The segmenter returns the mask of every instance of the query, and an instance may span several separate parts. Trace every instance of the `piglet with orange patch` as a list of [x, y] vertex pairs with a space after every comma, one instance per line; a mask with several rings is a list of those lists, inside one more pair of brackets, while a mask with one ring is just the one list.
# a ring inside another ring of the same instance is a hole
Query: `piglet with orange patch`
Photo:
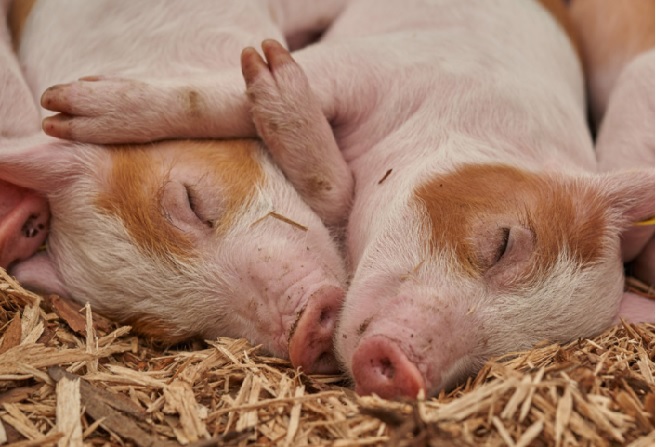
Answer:
[[[196, 336], [210, 339], [219, 336], [244, 337], [309, 372], [334, 372], [337, 368], [332, 342], [337, 315], [345, 294], [346, 272], [334, 237], [272, 162], [260, 139], [169, 141], [152, 144], [108, 147], [73, 143], [37, 134], [1, 140], [0, 176], [5, 182], [47, 195], [52, 213], [47, 251], [11, 266], [11, 273], [29, 287], [70, 296], [81, 304], [88, 301], [96, 311], [134, 326], [139, 331], [170, 343]], [[341, 6], [339, 1], [301, 14], [305, 7], [276, 2], [195, 0], [154, 5], [148, 2], [70, 0], [66, 2], [17, 2], [10, 16], [22, 66], [33, 93], [38, 95], [50, 84], [76, 79], [87, 73], [107, 72], [140, 77], [186, 76], [238, 67], [241, 49], [272, 35], [281, 40], [289, 32], [297, 41], [323, 23]], [[193, 91], [180, 92], [192, 120], [199, 105]], [[342, 208], [349, 206], [348, 195], [339, 199]], [[324, 182], [331, 195], [342, 191]], [[341, 183], [347, 185], [352, 179], [348, 173]]]
[[[64, 114], [44, 121], [44, 129], [54, 135], [88, 141], [124, 141], [186, 136], [261, 136], [289, 179], [302, 191], [319, 167], [329, 178], [336, 178], [335, 153], [341, 155], [354, 175], [354, 202], [347, 226], [347, 251], [354, 271], [335, 336], [336, 352], [360, 393], [412, 397], [421, 389], [436, 391], [450, 387], [477, 370], [489, 357], [527, 348], [544, 339], [562, 342], [599, 333], [618, 319], [624, 281], [619, 240], [625, 228], [654, 214], [654, 174], [652, 170], [597, 174], [592, 141], [586, 121], [583, 77], [580, 62], [562, 23], [567, 15], [561, 2], [462, 0], [410, 1], [352, 0], [318, 44], [296, 52], [293, 59], [283, 47], [269, 39], [262, 44], [264, 59], [251, 47], [242, 52], [242, 67], [249, 95], [237, 92], [234, 72], [155, 82], [108, 77], [54, 87], [41, 98], [43, 103]], [[192, 120], [185, 117], [185, 106], [178, 93], [193, 87], [203, 108]], [[336, 141], [324, 136], [323, 159], [313, 144], [317, 135], [324, 135], [330, 122]], [[152, 112], [136, 106], [131, 98], [148, 97]], [[125, 127], [126, 132], [119, 135], [111, 131]]]

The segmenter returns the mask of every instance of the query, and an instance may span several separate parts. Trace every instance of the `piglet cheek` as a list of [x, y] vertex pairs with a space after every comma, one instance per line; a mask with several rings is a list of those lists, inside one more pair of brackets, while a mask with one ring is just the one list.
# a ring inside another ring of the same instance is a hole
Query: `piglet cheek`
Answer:
[[504, 288], [511, 287], [523, 279], [530, 271], [529, 265], [534, 251], [535, 239], [533, 232], [522, 226], [516, 225], [511, 227], [508, 239], [506, 250], [502, 258], [486, 272], [485, 276], [487, 281], [494, 287]]

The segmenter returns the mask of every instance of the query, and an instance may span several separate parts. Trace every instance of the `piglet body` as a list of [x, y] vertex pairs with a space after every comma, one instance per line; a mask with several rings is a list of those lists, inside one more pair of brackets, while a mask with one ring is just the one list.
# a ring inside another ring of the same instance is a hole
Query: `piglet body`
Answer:
[[[654, 168], [654, 2], [647, 0], [628, 2], [574, 0], [570, 7], [570, 12], [581, 47], [587, 84], [589, 106], [597, 136], [595, 147], [599, 170], [605, 172], [633, 168]], [[633, 274], [650, 286], [654, 287], [654, 225], [647, 222], [636, 225], [624, 233], [622, 241], [623, 261], [631, 262], [630, 269]]]
[[[142, 125], [155, 126], [149, 137], [251, 135], [258, 131], [293, 184], [304, 184], [303, 158], [284, 155], [318, 151], [303, 135], [324, 135], [325, 123], [314, 112], [302, 115], [303, 105], [318, 102], [335, 135], [335, 142], [322, 138], [328, 160], [338, 147], [355, 178], [354, 200], [347, 227], [348, 256], [354, 271], [335, 336], [337, 354], [361, 394], [375, 393], [385, 397], [414, 396], [421, 388], [433, 391], [448, 388], [476, 370], [491, 356], [526, 348], [543, 339], [562, 341], [593, 335], [610, 326], [619, 313], [623, 287], [620, 233], [634, 222], [653, 215], [654, 175], [650, 170], [599, 175], [585, 116], [584, 87], [580, 63], [563, 27], [553, 18], [567, 13], [524, 0], [463, 2], [455, 0], [401, 2], [372, 0], [352, 0], [319, 43], [290, 55], [272, 40], [262, 43], [263, 58], [252, 48], [242, 53], [242, 67], [249, 95], [235, 95], [231, 88], [235, 73], [144, 83], [118, 77], [54, 87], [41, 99], [53, 109], [75, 114], [72, 119], [54, 118], [43, 123], [47, 132], [69, 138], [112, 141], [112, 120], [139, 119]], [[179, 118], [173, 128], [164, 128], [146, 116], [117, 116], [122, 100], [111, 100], [113, 89], [127, 85], [133, 94], [151, 94], [159, 115]], [[206, 108], [194, 122], [184, 119], [184, 105], [174, 93], [190, 85], [200, 93]], [[129, 130], [121, 139], [144, 134]], [[543, 2], [554, 9], [561, 2]], [[330, 178], [342, 176], [338, 168]]]
[[[3, 141], [0, 153], [0, 178], [15, 187], [35, 189], [48, 197], [53, 211], [47, 252], [13, 266], [12, 273], [30, 287], [72, 296], [78, 303], [90, 302], [94, 309], [135, 327], [139, 331], [170, 343], [193, 337], [244, 337], [309, 372], [329, 372], [337, 368], [331, 346], [336, 317], [344, 296], [345, 270], [333, 236], [271, 161], [260, 141], [253, 139], [160, 142], [156, 144], [104, 147], [92, 144], [72, 144], [37, 134]], [[162, 5], [113, 0], [93, 2], [71, 0], [60, 3], [39, 1], [14, 18], [14, 29], [20, 29], [19, 57], [35, 96], [51, 84], [72, 80], [89, 73], [112, 73], [151, 79], [155, 76], [188, 75], [238, 66], [240, 49], [271, 35], [281, 40], [285, 29], [299, 37], [312, 30], [318, 21], [312, 18], [296, 27], [278, 3], [200, 1]], [[191, 118], [203, 107], [194, 90], [181, 91]]]

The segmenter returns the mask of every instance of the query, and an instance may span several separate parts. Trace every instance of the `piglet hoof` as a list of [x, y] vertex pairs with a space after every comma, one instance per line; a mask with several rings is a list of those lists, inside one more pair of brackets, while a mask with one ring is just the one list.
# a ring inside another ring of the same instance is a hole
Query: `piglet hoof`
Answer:
[[333, 337], [337, 316], [344, 298], [344, 291], [336, 287], [328, 286], [320, 289], [311, 296], [307, 306], [297, 322], [289, 342], [289, 354], [292, 364], [296, 367], [300, 366], [305, 373], [328, 374], [338, 372], [338, 365], [333, 352]]
[[374, 336], [362, 341], [355, 352], [352, 359], [352, 371], [356, 385], [356, 392], [361, 395], [376, 394], [381, 397], [388, 399], [403, 397], [416, 398], [417, 394], [421, 389], [425, 389], [425, 382], [417, 367], [411, 362], [395, 342], [383, 336]]

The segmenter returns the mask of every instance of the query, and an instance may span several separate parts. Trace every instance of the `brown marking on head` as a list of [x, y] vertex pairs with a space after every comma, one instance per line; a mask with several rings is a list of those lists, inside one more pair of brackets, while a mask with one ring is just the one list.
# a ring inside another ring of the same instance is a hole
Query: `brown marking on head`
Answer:
[[144, 146], [117, 146], [111, 148], [112, 168], [105, 188], [97, 198], [96, 205], [102, 210], [120, 218], [128, 232], [139, 248], [162, 259], [170, 259], [171, 255], [185, 259], [191, 256], [192, 245], [189, 238], [175, 229], [167, 220], [159, 205], [159, 196], [165, 177], [155, 162], [151, 151]]
[[213, 224], [218, 235], [224, 234], [231, 226], [242, 209], [249, 205], [257, 187], [263, 178], [263, 172], [255, 157], [255, 153], [258, 143], [254, 140], [226, 140], [218, 141], [209, 140], [205, 141], [169, 141], [147, 146], [116, 146], [111, 148], [112, 167], [104, 189], [96, 200], [97, 207], [120, 218], [136, 245], [146, 253], [168, 261], [172, 258], [187, 259], [193, 256], [194, 245], [190, 236], [171, 225], [161, 204], [161, 190], [175, 164], [181, 163], [194, 172], [199, 180], [210, 182], [207, 186], [221, 195], [221, 209]]
[[234, 223], [242, 210], [250, 205], [258, 187], [263, 183], [264, 173], [256, 157], [256, 153], [261, 144], [257, 140], [247, 139], [237, 139], [233, 140], [207, 140], [185, 141], [184, 153], [199, 172], [205, 172], [207, 177], [214, 176], [220, 182], [216, 186], [222, 193], [222, 209], [221, 216], [213, 222], [214, 226], [218, 235], [225, 234]]
[[10, 8], [8, 12], [7, 22], [9, 27], [13, 46], [16, 52], [19, 48], [23, 29], [25, 22], [31, 11], [36, 0], [15, 0], [10, 4]]
[[574, 25], [570, 19], [569, 12], [567, 6], [563, 0], [538, 0], [541, 5], [551, 14], [567, 35], [578, 57], [581, 59], [582, 54], [579, 40], [576, 33]]
[[443, 248], [454, 252], [464, 271], [474, 277], [482, 276], [482, 267], [475, 243], [476, 237], [488, 237], [487, 229], [499, 225], [522, 225], [534, 233], [534, 249], [531, 255], [531, 268], [545, 270], [554, 265], [559, 254], [565, 249], [580, 264], [587, 265], [599, 260], [603, 249], [601, 241], [606, 236], [604, 232], [607, 217], [603, 202], [597, 199], [592, 189], [573, 180], [566, 181], [504, 165], [468, 164], [446, 175], [435, 177], [416, 188], [414, 197], [429, 216], [429, 247], [434, 252]]

